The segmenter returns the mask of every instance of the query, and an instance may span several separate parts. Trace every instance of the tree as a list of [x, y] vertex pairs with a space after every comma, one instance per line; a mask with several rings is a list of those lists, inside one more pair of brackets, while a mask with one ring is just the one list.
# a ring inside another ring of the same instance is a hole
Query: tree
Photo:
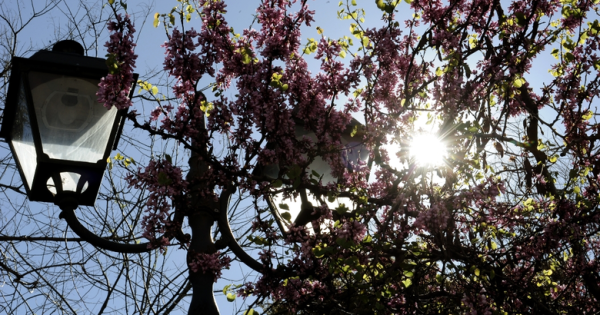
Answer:
[[[163, 92], [145, 79], [138, 83], [144, 99], [156, 108], [146, 115], [136, 103], [127, 117], [138, 132], [173, 141], [190, 155], [189, 162], [158, 151], [139, 169], [120, 156], [118, 166], [130, 188], [148, 199], [127, 209], [143, 210], [142, 233], [160, 251], [175, 244], [187, 250], [191, 282], [217, 278], [230, 261], [229, 252], [258, 272], [258, 280], [246, 283], [236, 292], [243, 297], [252, 295], [268, 312], [310, 314], [495, 313], [597, 313], [600, 299], [598, 184], [600, 163], [595, 143], [598, 139], [595, 102], [600, 64], [597, 54], [600, 26], [597, 17], [598, 1], [514, 1], [509, 4], [491, 0], [423, 1], [377, 1], [371, 11], [383, 17], [379, 27], [366, 27], [366, 13], [354, 0], [340, 2], [339, 18], [348, 21], [352, 33], [335, 41], [317, 27], [320, 38], [303, 41], [301, 34], [314, 23], [308, 1], [263, 0], [256, 11], [256, 27], [237, 34], [226, 21], [226, 1], [202, 0], [197, 3], [183, 0], [169, 13], [154, 15], [154, 26], [163, 25], [168, 37], [164, 67], [171, 78]], [[109, 106], [132, 107], [122, 95], [129, 90], [135, 65], [132, 21], [124, 14], [115, 16], [107, 48], [115, 73], [102, 82], [99, 97]], [[418, 125], [419, 117], [427, 117], [430, 127], [447, 148], [442, 165], [420, 164], [411, 152], [411, 140], [425, 128]], [[251, 201], [246, 216], [252, 218], [252, 235], [237, 240], [254, 243], [260, 250], [258, 262], [244, 253], [228, 226], [242, 223], [231, 218], [229, 198], [234, 192]], [[288, 202], [295, 198], [301, 205], [300, 217], [283, 232], [277, 228], [277, 217], [267, 210], [266, 200]], [[361, 121], [350, 134], [369, 150], [369, 163], [347, 163], [342, 137], [353, 117]], [[311, 169], [311, 162], [321, 157], [330, 164], [336, 182], [326, 182], [326, 176]], [[188, 217], [193, 232], [192, 243], [181, 233], [181, 217]], [[315, 132], [315, 137], [296, 138], [296, 126]], [[214, 244], [207, 233], [214, 221], [218, 222]], [[413, 17], [401, 22], [397, 14], [410, 8]], [[314, 74], [309, 71], [308, 59], [318, 62], [320, 71]], [[206, 77], [213, 81], [210, 92], [203, 89]], [[277, 165], [276, 175], [259, 170]], [[344, 200], [345, 206], [331, 206], [334, 200]]]

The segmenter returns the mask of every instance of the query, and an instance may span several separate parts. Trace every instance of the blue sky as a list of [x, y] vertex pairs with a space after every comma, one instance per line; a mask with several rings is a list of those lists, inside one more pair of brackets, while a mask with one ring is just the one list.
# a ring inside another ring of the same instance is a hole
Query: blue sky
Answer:
[[[136, 52], [139, 56], [136, 71], [142, 75], [141, 79], [156, 83], [153, 79], [146, 76], [150, 73], [156, 73], [161, 74], [164, 50], [161, 46], [167, 39], [161, 24], [157, 29], [152, 26], [154, 12], [167, 13], [179, 2], [172, 0], [158, 0], [154, 1], [128, 0], [128, 10], [133, 16], [138, 34], [136, 38], [137, 44]], [[30, 46], [37, 48], [48, 46], [56, 37], [57, 32], [65, 30], [68, 23], [64, 17], [70, 8], [78, 17], [86, 14], [85, 10], [78, 9], [79, 0], [66, 0], [66, 5], [62, 5], [51, 13], [35, 20], [27, 26], [20, 38], [23, 47]], [[338, 4], [339, 0], [308, 0], [309, 6], [316, 11], [315, 20], [311, 28], [304, 28], [302, 37], [305, 43], [310, 38], [319, 39], [316, 29], [317, 26], [322, 28], [327, 36], [334, 39], [350, 35], [349, 27], [351, 21], [339, 21], [336, 13], [340, 8]], [[229, 4], [227, 16], [228, 21], [238, 34], [252, 24], [254, 12], [260, 1], [256, 0], [239, 0], [235, 1], [225, 1]], [[225, 279], [219, 281], [215, 286], [216, 290], [222, 289], [225, 285], [232, 283], [240, 284], [240, 279], [249, 270], [238, 264], [234, 263], [230, 270], [225, 270], [223, 274]], [[366, 26], [381, 25], [381, 12], [372, 0], [358, 0], [358, 8], [366, 9]], [[537, 77], [547, 76], [547, 66], [554, 61], [549, 52], [545, 52], [548, 58], [541, 58], [527, 78], [538, 85], [541, 81], [534, 81]], [[239, 305], [239, 299], [234, 303], [229, 303], [222, 294], [217, 294], [217, 302], [223, 314], [233, 314]], [[410, 17], [411, 13], [406, 3], [400, 3], [396, 20], [403, 20]], [[173, 249], [170, 259], [176, 261], [185, 261], [184, 251]], [[136, 151], [126, 145], [119, 148], [124, 154], [135, 158]], [[186, 28], [193, 27], [200, 28], [198, 17], [194, 16]], [[314, 74], [319, 71], [317, 62], [308, 62]], [[147, 112], [153, 108], [144, 108], [138, 103], [134, 106], [139, 112]], [[101, 46], [106, 40], [106, 32], [102, 32], [98, 41]], [[101, 5], [91, 0], [93, 11], [98, 9]], [[130, 135], [143, 136], [142, 133], [129, 130]], [[98, 57], [104, 56], [103, 46], [98, 51]], [[181, 156], [179, 161], [186, 161], [185, 156]], [[14, 1], [14, 6], [22, 4]], [[255, 279], [252, 274], [248, 280]], [[210, 77], [205, 81], [210, 84]], [[255, 22], [254, 27], [260, 27]], [[228, 93], [234, 94], [232, 90]], [[93, 50], [89, 53], [94, 54]]]
[[[133, 15], [133, 19], [138, 32], [136, 36], [138, 60], [136, 72], [141, 74], [141, 79], [147, 80], [151, 83], [158, 83], [145, 76], [150, 73], [161, 73], [164, 48], [160, 47], [167, 39], [162, 25], [157, 28], [152, 26], [154, 12], [167, 13], [179, 2], [166, 0], [154, 1], [128, 0], [128, 12]], [[33, 20], [19, 37], [21, 56], [28, 57], [39, 48], [48, 47], [70, 27], [76, 26], [75, 31], [85, 31], [85, 14], [99, 14], [102, 5], [95, 1], [89, 1], [87, 8], [79, 7], [80, 1], [74, 0], [66, 0], [50, 13]], [[303, 29], [303, 39], [305, 43], [310, 38], [320, 39], [315, 27], [321, 27], [329, 38], [337, 39], [346, 35], [351, 36], [349, 31], [350, 21], [342, 21], [337, 18], [337, 12], [340, 8], [337, 1], [315, 0], [307, 3], [316, 13], [312, 27]], [[226, 16], [231, 26], [239, 33], [252, 24], [254, 12], [260, 1], [254, 0], [240, 0], [236, 1], [228, 1], [228, 12]], [[243, 282], [242, 277], [248, 274], [249, 268], [234, 262], [229, 270], [224, 270], [223, 277], [215, 286], [216, 291], [231, 283], [239, 284]], [[381, 23], [381, 11], [376, 8], [373, 1], [358, 1], [359, 6], [367, 10], [366, 25], [376, 25]], [[217, 294], [216, 299], [222, 314], [234, 314], [240, 307], [240, 297], [233, 303], [228, 302], [223, 294]], [[100, 30], [97, 51], [93, 46], [88, 55], [103, 57], [105, 53], [103, 45], [107, 38], [107, 34], [104, 25], [95, 25]], [[179, 265], [185, 264], [185, 252], [172, 248], [169, 252], [169, 260]], [[122, 142], [119, 151], [138, 160], [143, 158], [136, 158], [137, 151]], [[200, 29], [198, 17], [194, 16], [186, 28], [193, 27]], [[309, 60], [309, 64], [313, 73], [319, 72], [318, 63]], [[153, 108], [144, 108], [137, 102], [133, 107], [141, 112], [147, 112]], [[142, 137], [143, 133], [127, 130], [132, 137]], [[25, 15], [32, 10], [23, 5], [19, 7]], [[77, 17], [74, 23], [65, 18], [66, 14]], [[45, 207], [46, 205], [31, 203], [31, 207]], [[256, 276], [251, 273], [246, 281], [252, 281]], [[88, 36], [85, 43], [89, 46], [93, 39]], [[44, 2], [35, 1], [38, 10]], [[85, 296], [95, 295], [94, 291], [89, 291]], [[20, 2], [13, 2], [15, 11]], [[186, 161], [185, 156], [181, 156], [181, 161]], [[252, 27], [256, 28], [260, 26], [255, 23]], [[31, 51], [25, 51], [29, 47], [33, 47]], [[205, 81], [210, 84], [210, 77]], [[58, 223], [64, 225], [63, 221]]]

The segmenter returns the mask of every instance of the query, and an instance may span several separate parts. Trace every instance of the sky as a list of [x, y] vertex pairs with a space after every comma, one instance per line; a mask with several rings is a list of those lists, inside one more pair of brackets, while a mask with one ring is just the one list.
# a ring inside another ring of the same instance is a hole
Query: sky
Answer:
[[[127, 0], [128, 12], [133, 15], [133, 20], [138, 31], [136, 38], [138, 59], [136, 72], [140, 74], [142, 80], [147, 80], [151, 83], [156, 83], [162, 71], [162, 61], [164, 57], [164, 48], [160, 47], [167, 38], [162, 25], [157, 28], [152, 27], [154, 13], [169, 13], [172, 7], [179, 3], [175, 0], [158, 0], [154, 1], [138, 0]], [[67, 0], [49, 14], [34, 20], [25, 29], [20, 38], [23, 47], [47, 47], [56, 37], [57, 32], [63, 32], [70, 23], [64, 17], [71, 12], [80, 18], [89, 12], [79, 7], [79, 1], [73, 0]], [[350, 20], [342, 21], [338, 19], [337, 12], [340, 8], [338, 4], [339, 0], [308, 0], [309, 7], [316, 11], [315, 21], [310, 28], [304, 28], [302, 37], [305, 43], [311, 38], [319, 39], [320, 35], [316, 32], [316, 27], [320, 27], [329, 38], [337, 39], [346, 35], [350, 36]], [[256, 0], [237, 0], [225, 2], [229, 4], [226, 16], [230, 25], [239, 33], [250, 26], [259, 27], [254, 21], [253, 14], [260, 1]], [[366, 26], [381, 25], [381, 12], [375, 5], [375, 1], [369, 0], [358, 0], [358, 8], [364, 8], [366, 12]], [[224, 279], [219, 281], [215, 286], [215, 290], [220, 290], [226, 285], [232, 283], [229, 279], [238, 279], [249, 270], [237, 264], [232, 264], [231, 269], [223, 272]], [[547, 75], [547, 67], [550, 62], [554, 62], [550, 54], [546, 52], [547, 57], [541, 58], [536, 63], [528, 78], [531, 83], [540, 84], [534, 79], [539, 75]], [[216, 294], [217, 302], [222, 314], [233, 314], [239, 305], [238, 301], [230, 304], [222, 294]], [[401, 21], [410, 17], [411, 13], [406, 3], [400, 3], [396, 19]], [[91, 15], [98, 11], [101, 5], [99, 1], [89, 1], [91, 5]], [[128, 146], [119, 148], [121, 152], [127, 155], [135, 156], [136, 152]], [[186, 27], [200, 28], [198, 17], [194, 16], [191, 21]], [[310, 69], [314, 74], [319, 71], [318, 64], [308, 58]], [[97, 51], [93, 49], [89, 51], [90, 55], [104, 56], [103, 47], [99, 46]], [[172, 254], [172, 259], [186, 260], [182, 250]], [[134, 108], [141, 112], [148, 112], [154, 108], [144, 108], [138, 102]], [[98, 41], [101, 46], [106, 40], [106, 32], [102, 32]], [[4, 4], [13, 2], [15, 6], [24, 4], [20, 2], [9, 0], [4, 0]], [[141, 134], [131, 130], [125, 130], [133, 135]], [[34, 0], [35, 6], [44, 1]], [[210, 77], [203, 82], [210, 83]], [[30, 8], [23, 8], [25, 13]], [[31, 54], [24, 53], [26, 58]], [[233, 97], [234, 91], [229, 91]], [[84, 27], [83, 23], [77, 27]], [[347, 62], [351, 59], [346, 57]], [[24, 48], [20, 51], [26, 52]]]
[[[141, 78], [155, 84], [161, 74], [165, 48], [160, 47], [167, 39], [162, 23], [157, 29], [152, 26], [154, 13], [169, 13], [172, 7], [179, 4], [176, 0], [149, 1], [145, 0], [127, 0], [128, 12], [132, 15], [137, 31], [136, 38], [137, 70]], [[44, 16], [34, 19], [24, 29], [18, 40], [21, 48], [18, 53], [23, 57], [28, 57], [40, 48], [50, 47], [57, 37], [64, 36], [67, 29], [73, 29], [76, 38], [77, 32], [88, 31], [85, 16], [99, 14], [102, 6], [99, 1], [87, 1], [84, 9], [78, 0], [66, 0]], [[303, 39], [305, 43], [310, 38], [319, 39], [321, 35], [317, 34], [316, 27], [320, 27], [329, 38], [336, 39], [350, 34], [348, 20], [342, 21], [338, 19], [337, 12], [340, 8], [336, 0], [308, 0], [309, 7], [316, 11], [315, 21], [310, 28], [303, 29]], [[228, 8], [226, 16], [230, 25], [238, 33], [252, 25], [255, 28], [260, 27], [254, 21], [253, 14], [260, 1], [254, 0], [226, 1]], [[222, 279], [214, 286], [214, 290], [221, 290], [224, 286], [232, 283], [241, 284], [241, 278], [250, 270], [239, 263], [233, 263], [230, 270], [224, 270]], [[93, 39], [88, 35], [84, 44], [91, 48], [88, 52], [89, 56], [103, 57], [105, 53], [103, 44], [108, 37], [103, 25], [95, 25], [100, 32], [98, 39], [99, 47], [93, 47]], [[380, 23], [381, 11], [377, 9], [373, 1], [359, 1], [359, 6], [367, 10], [366, 25], [376, 25]], [[223, 294], [216, 294], [216, 300], [222, 314], [233, 314], [239, 310], [241, 297], [232, 303], [228, 302]], [[32, 12], [32, 8], [18, 1], [4, 1], [3, 5], [16, 12], [19, 8], [24, 16]], [[185, 252], [181, 250], [172, 250], [170, 260], [185, 262]], [[136, 151], [122, 142], [119, 151], [127, 156], [135, 157]], [[186, 27], [200, 28], [198, 17], [194, 16]], [[310, 70], [314, 73], [319, 72], [318, 63], [308, 59]], [[46, 2], [42, 0], [31, 1], [33, 8], [40, 10]], [[133, 108], [145, 113], [154, 108], [144, 108], [137, 102]], [[138, 132], [125, 129], [129, 136], [135, 137], [144, 135]], [[31, 203], [30, 207], [45, 207], [41, 204]], [[75, 16], [74, 21], [69, 21], [65, 16]], [[166, 87], [161, 87], [161, 91], [167, 92]], [[210, 78], [206, 78], [206, 84], [210, 84]]]

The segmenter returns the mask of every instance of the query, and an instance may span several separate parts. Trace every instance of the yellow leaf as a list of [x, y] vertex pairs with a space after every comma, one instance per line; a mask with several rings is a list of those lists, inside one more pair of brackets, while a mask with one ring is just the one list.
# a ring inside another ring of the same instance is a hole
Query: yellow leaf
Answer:
[[346, 52], [345, 51], [341, 51], [339, 55], [341, 56], [339, 57], [345, 58], [346, 54]]
[[108, 2], [110, 5], [114, 4], [114, 1], [116, 0], [108, 0]]
[[157, 13], [159, 12], [156, 13], [155, 12], [153, 25], [155, 28], [158, 27], [159, 23], [159, 13]]
[[322, 28], [317, 26], [316, 28], [319, 35], [322, 35], [323, 33], [323, 29]]
[[436, 76], [441, 76], [443, 75], [443, 71], [439, 66], [436, 70]]
[[585, 114], [583, 116], [582, 114], [582, 119], [587, 120], [591, 119], [593, 115], [593, 112], [588, 110], [587, 110]]
[[491, 244], [492, 249], [495, 250], [497, 249], [497, 244], [496, 243], [492, 241]]
[[153, 86], [152, 89], [152, 94], [155, 95], [158, 93], [158, 88], [155, 86]]
[[513, 85], [515, 88], [519, 88], [522, 87], [522, 86], [525, 82], [525, 80], [521, 78], [517, 78], [513, 81]]
[[478, 276], [480, 276], [480, 271], [477, 267], [474, 272], [476, 276], [480, 277]]

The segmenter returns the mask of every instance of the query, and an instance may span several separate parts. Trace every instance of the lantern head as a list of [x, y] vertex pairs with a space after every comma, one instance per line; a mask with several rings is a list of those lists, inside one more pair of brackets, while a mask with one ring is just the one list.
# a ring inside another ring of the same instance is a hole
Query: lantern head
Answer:
[[57, 203], [62, 196], [66, 195], [77, 200], [79, 205], [94, 205], [111, 150], [116, 147], [123, 125], [125, 112], [113, 108], [109, 110], [97, 101], [96, 93], [101, 79], [109, 73], [104, 59], [83, 56], [83, 49], [78, 43], [71, 41], [64, 41], [56, 44], [53, 51], [39, 51], [30, 58], [13, 58], [8, 91], [0, 135], [7, 141], [13, 154], [30, 200]]

